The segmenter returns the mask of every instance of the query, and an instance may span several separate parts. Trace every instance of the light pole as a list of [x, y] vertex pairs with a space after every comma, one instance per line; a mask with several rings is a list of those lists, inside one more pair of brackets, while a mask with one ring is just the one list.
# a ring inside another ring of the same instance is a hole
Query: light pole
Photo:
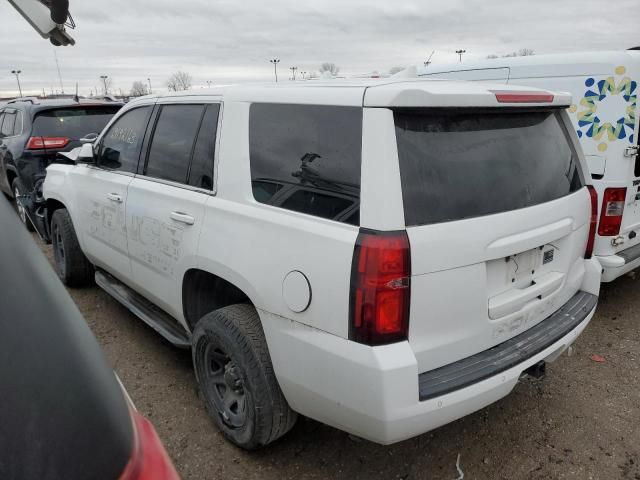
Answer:
[[147, 78], [149, 86], [149, 94], [152, 94], [152, 90], [150, 78]]
[[102, 79], [104, 86], [104, 94], [105, 96], [108, 94], [107, 87], [107, 83], [106, 81], [108, 77], [107, 75], [101, 75], [100, 78]]
[[274, 72], [276, 84], [278, 81], [277, 70], [277, 66], [279, 62], [280, 64], [280, 59], [275, 58], [268, 61], [274, 65]]
[[459, 60], [461, 63], [462, 59], [462, 55], [467, 52], [465, 51], [467, 50], [461, 49], [457, 50], [454, 52], [459, 55]]
[[290, 69], [292, 72], [292, 76], [291, 80], [296, 80], [296, 72], [298, 69], [298, 67], [290, 67]]
[[21, 72], [21, 70], [13, 70], [10, 72], [16, 76], [16, 78], [19, 90], [19, 95], [21, 99], [23, 95], [22, 94], [21, 87], [19, 79], [19, 76]]
[[306, 71], [302, 71], [301, 74], [303, 80], [304, 80], [307, 73]]
[[206, 81], [208, 88], [211, 88], [212, 81], [208, 80]]

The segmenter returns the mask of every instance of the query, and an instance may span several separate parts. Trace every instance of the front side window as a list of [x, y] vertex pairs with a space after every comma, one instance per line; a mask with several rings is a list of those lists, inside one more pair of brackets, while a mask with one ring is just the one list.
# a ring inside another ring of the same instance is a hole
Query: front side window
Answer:
[[256, 201], [307, 214], [357, 225], [359, 221], [362, 129], [362, 108], [353, 107], [309, 105], [266, 104], [252, 104], [250, 111], [250, 163], [253, 194]]
[[129, 111], [125, 113], [119, 118], [115, 122], [106, 133], [103, 138], [100, 146], [98, 158], [98, 165], [108, 169], [132, 173], [136, 172], [144, 135], [152, 108], [151, 106], [144, 106]]
[[186, 184], [188, 174], [191, 155], [204, 110], [204, 105], [181, 105], [168, 105], [162, 106], [154, 132], [149, 151], [145, 172], [147, 176]]

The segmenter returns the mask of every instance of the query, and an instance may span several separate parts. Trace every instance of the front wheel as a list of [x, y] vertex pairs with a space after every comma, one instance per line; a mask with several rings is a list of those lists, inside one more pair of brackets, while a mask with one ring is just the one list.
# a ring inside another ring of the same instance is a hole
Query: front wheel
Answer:
[[51, 233], [56, 272], [65, 285], [73, 287], [80, 287], [92, 284], [94, 276], [94, 270], [92, 265], [81, 250], [69, 213], [66, 209], [58, 209], [52, 214], [51, 229]]
[[208, 412], [218, 427], [231, 442], [244, 449], [251, 450], [264, 446], [274, 441], [289, 431], [295, 423], [298, 415], [291, 410], [276, 380], [260, 320], [255, 308], [245, 303], [225, 307], [205, 315], [197, 324], [192, 337], [192, 353], [195, 371]]

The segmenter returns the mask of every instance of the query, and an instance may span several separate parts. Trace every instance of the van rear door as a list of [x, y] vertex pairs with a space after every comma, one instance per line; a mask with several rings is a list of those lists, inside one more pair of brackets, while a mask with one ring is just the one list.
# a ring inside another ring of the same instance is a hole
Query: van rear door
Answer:
[[405, 219], [411, 250], [411, 294], [409, 341], [416, 355], [420, 372], [428, 371], [484, 351], [529, 329], [554, 313], [578, 292], [585, 272], [584, 256], [590, 225], [590, 197], [577, 153], [567, 130], [566, 114], [560, 108], [512, 106], [508, 108], [394, 108], [394, 116]]

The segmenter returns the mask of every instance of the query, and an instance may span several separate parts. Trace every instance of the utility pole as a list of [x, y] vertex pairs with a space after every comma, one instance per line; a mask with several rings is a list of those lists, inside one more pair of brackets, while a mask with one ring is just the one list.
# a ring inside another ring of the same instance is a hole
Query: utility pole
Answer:
[[149, 94], [153, 94], [152, 93], [151, 81], [150, 78], [147, 78], [149, 86]]
[[104, 95], [106, 96], [108, 93], [107, 89], [107, 85], [106, 81], [108, 77], [107, 75], [101, 75], [100, 78], [102, 79], [104, 86]]
[[10, 72], [16, 76], [16, 78], [19, 90], [19, 96], [21, 99], [23, 95], [22, 94], [20, 82], [19, 80], [19, 76], [21, 72], [21, 70], [13, 70]]
[[425, 68], [429, 66], [432, 62], [431, 63], [431, 59], [435, 53], [435, 50], [434, 50], [427, 59], [424, 63]]
[[54, 48], [54, 55], [57, 68], [58, 75], [61, 89], [61, 93], [64, 94], [64, 89], [62, 80], [61, 73], [57, 56], [56, 50]]
[[298, 67], [290, 67], [291, 72], [292, 70], [292, 75], [291, 80], [295, 81], [296, 79], [296, 72], [298, 69]]
[[462, 57], [465, 52], [466, 54], [466, 50], [462, 49], [458, 49], [460, 50], [456, 50], [455, 53], [459, 55], [459, 61], [462, 62]]
[[274, 70], [275, 80], [276, 84], [278, 81], [277, 70], [277, 66], [279, 62], [280, 64], [280, 59], [275, 58], [268, 61], [274, 65]]

